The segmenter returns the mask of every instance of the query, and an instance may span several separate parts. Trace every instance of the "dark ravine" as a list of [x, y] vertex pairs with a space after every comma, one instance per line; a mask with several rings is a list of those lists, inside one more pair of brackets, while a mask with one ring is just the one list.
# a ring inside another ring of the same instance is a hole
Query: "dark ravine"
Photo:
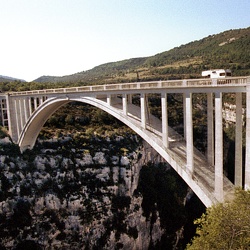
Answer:
[[0, 200], [0, 249], [26, 249], [30, 246], [35, 249], [185, 249], [186, 244], [194, 234], [193, 219], [200, 216], [204, 211], [204, 207], [182, 181], [150, 146], [143, 142], [134, 134], [126, 134], [110, 138], [106, 137], [94, 136], [88, 139], [79, 137], [77, 141], [69, 136], [39, 142], [34, 150], [27, 152], [22, 155], [15, 153], [16, 147], [7, 141], [1, 141], [0, 170], [1, 183]]

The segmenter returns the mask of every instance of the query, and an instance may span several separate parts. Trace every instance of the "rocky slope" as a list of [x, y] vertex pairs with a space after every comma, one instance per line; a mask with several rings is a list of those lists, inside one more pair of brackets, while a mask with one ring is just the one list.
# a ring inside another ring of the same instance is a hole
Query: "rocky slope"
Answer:
[[[16, 147], [7, 140], [1, 140], [0, 165], [0, 249], [164, 249], [169, 245], [173, 249], [183, 249], [184, 228], [188, 221], [188, 214], [180, 216], [168, 214], [173, 224], [166, 217], [165, 211], [169, 212], [172, 207], [178, 212], [184, 209], [190, 190], [170, 171], [170, 167], [165, 163], [159, 164], [162, 160], [147, 144], [142, 144], [136, 135], [126, 134], [110, 138], [95, 136], [88, 140], [79, 136], [77, 140], [69, 136], [39, 142], [34, 150], [27, 152], [22, 155], [18, 154]], [[166, 197], [158, 192], [160, 182], [156, 181], [159, 176], [168, 176], [164, 188], [167, 195], [178, 185], [180, 189], [167, 201], [171, 203], [163, 209], [160, 203], [164, 204]], [[145, 167], [146, 173], [143, 180], [141, 173]], [[153, 169], [157, 169], [157, 174], [153, 173]], [[150, 175], [146, 172], [150, 169]]]

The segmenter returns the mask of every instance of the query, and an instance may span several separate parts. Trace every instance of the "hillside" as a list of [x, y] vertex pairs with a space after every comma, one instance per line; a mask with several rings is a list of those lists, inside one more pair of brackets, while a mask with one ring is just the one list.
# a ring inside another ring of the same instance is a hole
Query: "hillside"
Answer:
[[13, 81], [18, 81], [25, 82], [25, 80], [20, 79], [6, 76], [0, 75], [0, 82]]
[[68, 82], [82, 84], [96, 84], [118, 82], [122, 82], [143, 80], [150, 80], [184, 78], [195, 78], [199, 77], [202, 70], [213, 68], [228, 68], [232, 69], [235, 75], [250, 75], [250, 63], [249, 59], [250, 51], [250, 27], [242, 29], [229, 30], [215, 35], [211, 35], [200, 40], [191, 42], [187, 44], [174, 48], [170, 50], [150, 57], [136, 58], [129, 59], [116, 62], [112, 62], [100, 65], [90, 70], [81, 72], [71, 75], [59, 77], [47, 76], [42, 76], [34, 81], [40, 83], [51, 82]]

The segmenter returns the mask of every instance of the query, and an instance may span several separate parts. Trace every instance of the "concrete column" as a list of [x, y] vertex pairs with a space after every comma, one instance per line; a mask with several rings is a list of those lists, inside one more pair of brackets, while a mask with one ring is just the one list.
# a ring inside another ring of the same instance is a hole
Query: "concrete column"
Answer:
[[185, 123], [186, 131], [186, 143], [187, 161], [187, 170], [191, 176], [193, 174], [194, 166], [193, 144], [193, 128], [192, 109], [192, 93], [185, 93], [185, 104], [186, 116], [186, 125]]
[[242, 93], [236, 93], [236, 122], [235, 141], [235, 183], [234, 181], [235, 186], [239, 186], [242, 187]]
[[216, 197], [218, 201], [222, 202], [224, 197], [223, 192], [223, 134], [222, 113], [222, 94], [220, 91], [219, 93], [215, 93], [215, 197]]
[[184, 139], [186, 139], [186, 104], [185, 103], [186, 99], [184, 98], [186, 98], [186, 94], [184, 92], [183, 94], [183, 124], [184, 132], [183, 130], [184, 134]]
[[35, 98], [34, 96], [34, 111], [37, 109], [38, 105], [37, 101], [38, 101], [36, 96]]
[[107, 102], [110, 107], [112, 104], [111, 94], [108, 94], [107, 97]]
[[128, 94], [127, 99], [128, 99], [128, 103], [131, 104], [132, 104], [132, 94]]
[[214, 124], [213, 105], [213, 93], [207, 93], [207, 157], [208, 161], [211, 166], [214, 166]]
[[42, 95], [39, 99], [39, 106], [42, 105], [43, 101], [43, 99]]
[[141, 94], [140, 98], [141, 110], [141, 124], [142, 128], [146, 129], [146, 94], [142, 93]]
[[127, 94], [123, 94], [122, 96], [123, 110], [124, 115], [127, 115], [128, 106], [127, 105]]
[[30, 116], [29, 103], [29, 99], [27, 98], [25, 98], [24, 102], [25, 116], [25, 123], [26, 123]]
[[250, 190], [250, 87], [248, 84], [247, 88], [246, 97], [246, 148], [245, 165], [245, 190]]
[[21, 132], [21, 126], [20, 115], [19, 104], [19, 100], [15, 99], [14, 102], [14, 107], [15, 113], [17, 132], [17, 141]]
[[29, 116], [31, 116], [32, 112], [32, 106], [31, 101], [31, 97], [29, 97], [28, 100], [29, 112]]
[[168, 121], [167, 104], [167, 93], [162, 93], [161, 96], [161, 100], [162, 116], [162, 138], [164, 147], [167, 148], [169, 147], [168, 134]]
[[21, 131], [24, 127], [25, 123], [25, 112], [24, 103], [24, 99], [22, 98], [20, 99], [19, 100], [19, 106], [20, 114], [19, 118], [21, 122]]

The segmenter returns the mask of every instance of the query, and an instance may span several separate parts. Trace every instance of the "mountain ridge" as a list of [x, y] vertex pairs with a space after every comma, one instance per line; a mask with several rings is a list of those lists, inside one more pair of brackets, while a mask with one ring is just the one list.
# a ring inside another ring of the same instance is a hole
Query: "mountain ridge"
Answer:
[[9, 81], [16, 81], [27, 82], [25, 80], [13, 77], [6, 76], [2, 75], [0, 75], [0, 82], [8, 80]]
[[248, 56], [250, 53], [250, 26], [248, 28], [229, 30], [203, 38], [157, 54], [152, 56], [146, 57], [125, 59], [121, 61], [105, 63], [95, 67], [89, 70], [62, 77], [53, 77], [47, 76], [36, 79], [35, 82], [77, 82], [80, 84], [98, 84], [129, 81], [150, 80], [184, 78], [196, 78], [200, 76], [202, 70], [214, 68], [228, 68], [232, 69], [235, 75], [250, 75], [250, 64]]
[[[56, 83], [80, 85], [86, 85], [103, 84], [119, 82], [145, 81], [156, 80], [165, 80], [181, 78], [196, 78], [201, 77], [201, 71], [213, 68], [229, 68], [233, 71], [233, 75], [250, 75], [250, 63], [249, 59], [250, 49], [250, 27], [245, 28], [228, 30], [223, 32], [205, 37], [199, 40], [192, 41], [188, 43], [157, 54], [152, 56], [126, 59], [120, 61], [104, 63], [89, 70], [83, 71], [69, 75], [59, 76], [41, 76], [31, 82], [40, 83]], [[10, 77], [4, 78], [0, 74], [0, 81], [13, 80], [21, 80], [19, 79]]]

